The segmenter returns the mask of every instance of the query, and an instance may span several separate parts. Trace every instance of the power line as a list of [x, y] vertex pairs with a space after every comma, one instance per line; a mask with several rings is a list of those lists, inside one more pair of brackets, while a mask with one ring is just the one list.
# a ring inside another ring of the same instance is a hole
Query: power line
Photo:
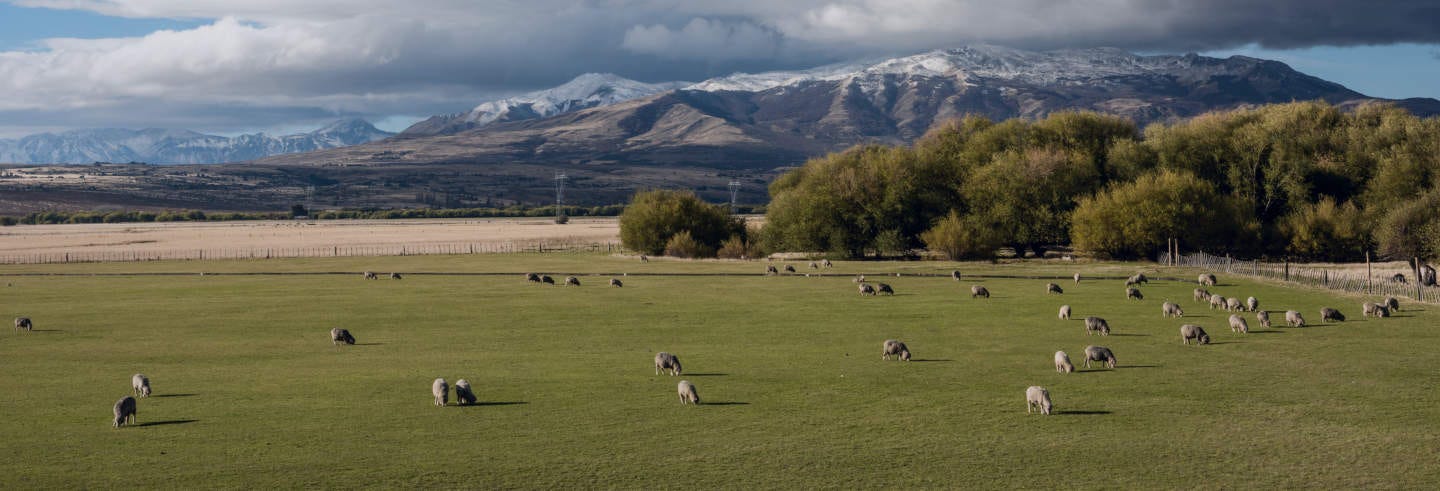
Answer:
[[557, 219], [560, 216], [563, 203], [564, 190], [568, 176], [562, 172], [557, 173], [555, 178], [556, 186], [556, 206], [555, 211]]
[[729, 182], [730, 198], [730, 213], [734, 214], [736, 208], [739, 190], [741, 186], [741, 182], [733, 179]]

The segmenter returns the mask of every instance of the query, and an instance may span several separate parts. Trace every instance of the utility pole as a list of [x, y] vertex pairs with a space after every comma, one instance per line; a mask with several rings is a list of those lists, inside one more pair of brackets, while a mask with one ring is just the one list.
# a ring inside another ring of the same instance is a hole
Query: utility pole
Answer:
[[555, 175], [556, 189], [556, 205], [555, 212], [557, 220], [561, 214], [561, 207], [563, 204], [563, 197], [565, 186], [568, 177], [564, 172], [560, 172]]
[[741, 182], [733, 178], [728, 185], [730, 193], [730, 213], [734, 215], [738, 198], [738, 192], [741, 186]]

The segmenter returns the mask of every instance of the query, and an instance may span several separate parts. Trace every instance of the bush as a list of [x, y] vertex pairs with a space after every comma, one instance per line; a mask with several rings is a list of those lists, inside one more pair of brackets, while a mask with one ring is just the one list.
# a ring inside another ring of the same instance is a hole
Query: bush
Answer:
[[714, 257], [716, 253], [715, 249], [705, 245], [694, 238], [689, 231], [682, 231], [672, 236], [665, 246], [664, 251], [665, 255], [674, 257], [685, 258], [691, 258]]
[[1244, 220], [1234, 201], [1218, 193], [1213, 185], [1186, 171], [1164, 170], [1143, 175], [1133, 182], [1114, 185], [1090, 198], [1081, 200], [1072, 217], [1072, 235], [1075, 248], [1114, 258], [1141, 258], [1159, 252], [1168, 238], [1178, 238], [1184, 245], [1201, 248], [1226, 248], [1236, 244], [1236, 238], [1253, 234], [1256, 228], [1253, 223]]
[[665, 252], [675, 236], [683, 232], [699, 246], [685, 249], [688, 253], [710, 251], [703, 257], [711, 257], [722, 242], [734, 235], [745, 236], [746, 230], [742, 222], [729, 216], [724, 206], [711, 205], [704, 202], [690, 191], [655, 190], [637, 193], [620, 217], [620, 232], [622, 243], [625, 247], [643, 254], [658, 255]]
[[985, 258], [992, 257], [1001, 244], [1000, 238], [993, 232], [994, 228], [979, 226], [975, 217], [968, 220], [953, 210], [948, 216], [937, 221], [933, 227], [921, 235], [922, 240], [930, 251], [941, 253], [949, 259], [954, 260], [969, 258]]
[[1433, 190], [1420, 198], [1407, 201], [1391, 210], [1381, 218], [1372, 234], [1378, 251], [1382, 257], [1398, 260], [1408, 260], [1414, 257], [1419, 257], [1432, 259], [1440, 257], [1440, 217], [1435, 210], [1440, 210], [1440, 190]]
[[1344, 261], [1363, 255], [1368, 246], [1368, 234], [1364, 228], [1360, 210], [1351, 201], [1339, 206], [1331, 197], [1325, 197], [1315, 204], [1302, 207], [1284, 218], [1280, 225], [1281, 231], [1288, 239], [1287, 252], [1300, 258], [1330, 261]]

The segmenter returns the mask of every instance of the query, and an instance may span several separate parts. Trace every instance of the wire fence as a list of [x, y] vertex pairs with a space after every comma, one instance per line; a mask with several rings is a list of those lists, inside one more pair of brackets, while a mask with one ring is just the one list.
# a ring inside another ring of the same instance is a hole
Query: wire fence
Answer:
[[614, 253], [625, 251], [618, 242], [544, 241], [526, 241], [367, 245], [345, 246], [184, 249], [90, 251], [55, 252], [0, 255], [0, 265], [71, 263], [124, 262], [174, 260], [237, 260], [291, 258], [348, 257], [473, 254], [552, 253]]
[[[1393, 272], [1368, 274], [1353, 267], [1340, 268], [1313, 266], [1302, 264], [1261, 262], [1257, 260], [1240, 260], [1200, 253], [1178, 255], [1177, 266], [1199, 268], [1208, 271], [1273, 279], [1301, 285], [1342, 291], [1352, 293], [1385, 297], [1390, 296], [1431, 303], [1440, 303], [1440, 288], [1423, 286], [1407, 273], [1405, 281], [1395, 281]], [[1163, 264], [1169, 264], [1170, 255], [1161, 255], [1159, 261]]]

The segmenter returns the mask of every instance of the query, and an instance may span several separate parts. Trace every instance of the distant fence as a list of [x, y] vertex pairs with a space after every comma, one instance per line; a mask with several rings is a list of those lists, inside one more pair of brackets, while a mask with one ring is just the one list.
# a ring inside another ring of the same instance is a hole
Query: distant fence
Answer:
[[393, 256], [428, 255], [538, 253], [612, 253], [625, 251], [617, 242], [541, 241], [511, 241], [503, 242], [409, 244], [348, 246], [300, 247], [137, 250], [121, 251], [85, 251], [0, 255], [0, 264], [32, 264], [122, 262], [176, 260], [233, 260], [293, 258]]
[[[1201, 253], [1179, 255], [1178, 266], [1201, 268], [1210, 271], [1274, 279], [1302, 285], [1383, 297], [1390, 296], [1432, 303], [1440, 303], [1440, 288], [1423, 286], [1407, 272], [1407, 283], [1393, 282], [1389, 275], [1378, 274], [1368, 277], [1364, 271], [1356, 271], [1351, 268], [1338, 269], [1287, 263], [1270, 263], [1253, 260], [1240, 260]], [[1170, 255], [1162, 255], [1159, 260], [1162, 264], [1168, 262]]]

